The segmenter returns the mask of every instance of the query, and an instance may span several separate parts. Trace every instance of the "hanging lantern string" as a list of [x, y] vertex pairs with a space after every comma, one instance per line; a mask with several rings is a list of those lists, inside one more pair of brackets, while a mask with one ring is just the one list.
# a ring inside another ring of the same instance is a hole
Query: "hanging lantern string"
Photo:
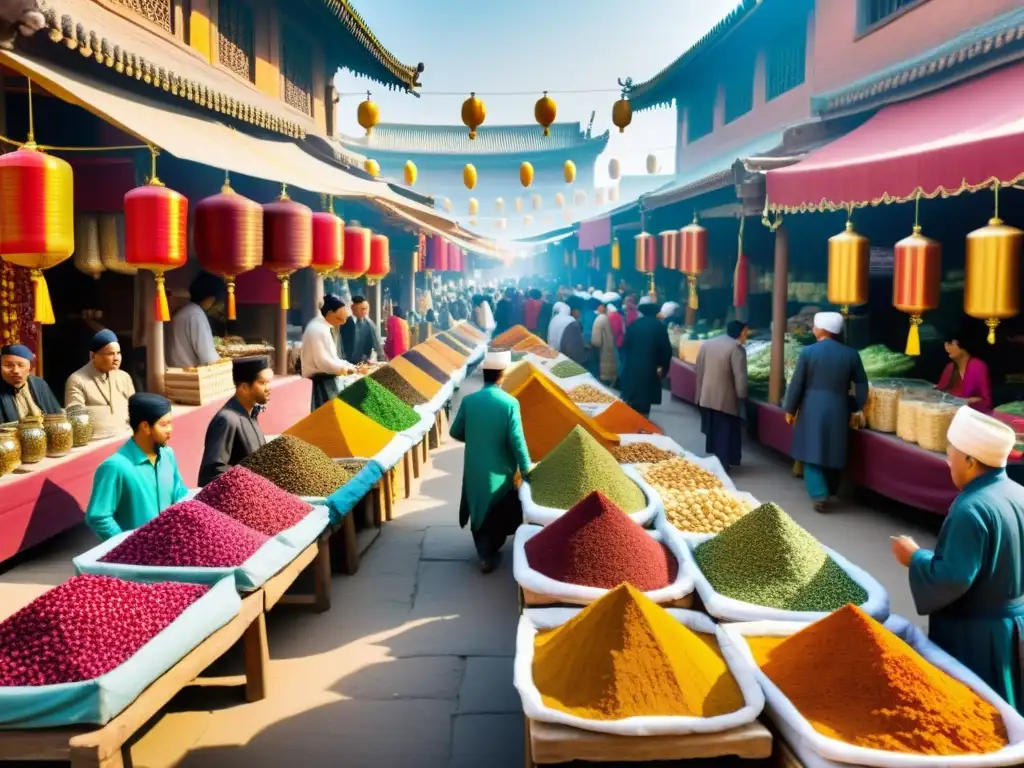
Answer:
[[34, 113], [32, 91], [32, 82], [31, 78], [27, 77], [27, 99], [28, 127], [27, 144], [35, 146], [34, 117]]
[[999, 196], [1001, 184], [997, 181], [994, 185], [994, 217], [996, 220], [1000, 220], [999, 213]]
[[151, 172], [149, 181], [149, 185], [154, 186], [165, 186], [159, 178], [157, 174], [157, 158], [159, 154], [159, 149], [152, 145], [149, 145], [149, 150], [151, 154]]
[[[542, 91], [549, 95], [576, 95], [606, 93], [612, 93], [621, 94], [622, 88], [614, 88], [580, 89], [551, 90]], [[537, 89], [526, 91], [499, 91], [491, 92], [471, 91], [478, 97], [501, 97], [534, 96], [543, 89]], [[455, 97], [465, 98], [466, 91], [451, 92], [437, 91], [417, 91], [417, 95], [422, 96]], [[360, 91], [358, 92], [341, 92], [338, 96], [361, 96], [365, 95], [369, 98], [369, 92]]]

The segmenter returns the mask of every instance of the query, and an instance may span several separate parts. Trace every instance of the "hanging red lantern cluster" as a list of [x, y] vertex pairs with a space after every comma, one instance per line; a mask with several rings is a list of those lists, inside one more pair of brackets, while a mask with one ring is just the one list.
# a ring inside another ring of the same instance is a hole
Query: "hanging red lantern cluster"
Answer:
[[193, 243], [200, 263], [205, 270], [224, 279], [227, 286], [226, 314], [228, 320], [236, 320], [235, 280], [238, 276], [261, 265], [263, 258], [263, 207], [254, 201], [236, 193], [226, 178], [220, 193], [203, 199], [195, 205]]
[[310, 266], [312, 259], [312, 212], [310, 208], [293, 200], [288, 196], [286, 186], [282, 185], [281, 194], [276, 200], [263, 206], [264, 220], [264, 266], [276, 274], [281, 284], [280, 308], [290, 310], [290, 296], [289, 283], [290, 277], [295, 271]]
[[700, 225], [695, 212], [693, 222], [680, 230], [679, 235], [680, 270], [687, 275], [689, 308], [696, 311], [699, 307], [699, 302], [697, 288], [697, 277], [707, 269], [708, 263], [708, 234], [706, 229]]
[[333, 197], [326, 201], [325, 210], [312, 213], [312, 253], [311, 268], [322, 278], [333, 274], [341, 267], [344, 257], [344, 221], [333, 212]]
[[425, 268], [427, 272], [442, 272], [447, 271], [448, 252], [447, 251], [447, 243], [443, 237], [435, 234], [429, 237], [427, 243]]
[[894, 248], [893, 296], [892, 303], [895, 308], [910, 315], [910, 326], [905, 351], [907, 355], [915, 356], [920, 355], [920, 338], [919, 327], [922, 323], [922, 313], [939, 306], [941, 281], [941, 244], [922, 235], [920, 226], [915, 224], [911, 235], [899, 241]]
[[389, 239], [385, 234], [372, 234], [370, 244], [370, 255], [369, 266], [365, 274], [367, 284], [371, 286], [385, 278], [390, 271], [390, 262]]
[[344, 251], [342, 264], [338, 271], [339, 277], [349, 280], [354, 280], [363, 276], [370, 269], [371, 243], [372, 234], [371, 230], [354, 223], [344, 228]]
[[680, 264], [679, 241], [679, 232], [676, 230], [667, 230], [659, 234], [661, 261], [661, 265], [663, 268], [675, 271], [679, 270]]

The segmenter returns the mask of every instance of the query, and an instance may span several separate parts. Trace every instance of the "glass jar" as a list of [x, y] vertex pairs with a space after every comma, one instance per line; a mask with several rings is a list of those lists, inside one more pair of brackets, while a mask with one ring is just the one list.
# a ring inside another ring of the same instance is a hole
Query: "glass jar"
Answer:
[[20, 422], [18, 428], [18, 435], [21, 448], [21, 460], [23, 464], [32, 464], [40, 462], [47, 455], [47, 435], [40, 417], [28, 417]]
[[86, 446], [93, 439], [94, 431], [94, 427], [91, 422], [91, 417], [87, 409], [82, 406], [71, 406], [66, 412], [72, 426], [73, 436], [73, 447], [78, 448]]
[[21, 446], [16, 428], [0, 428], [0, 477], [9, 474], [18, 468], [22, 464], [21, 455]]
[[70, 453], [74, 444], [74, 436], [72, 424], [68, 417], [63, 413], [45, 415], [43, 424], [47, 442], [47, 456], [53, 458], [62, 457]]

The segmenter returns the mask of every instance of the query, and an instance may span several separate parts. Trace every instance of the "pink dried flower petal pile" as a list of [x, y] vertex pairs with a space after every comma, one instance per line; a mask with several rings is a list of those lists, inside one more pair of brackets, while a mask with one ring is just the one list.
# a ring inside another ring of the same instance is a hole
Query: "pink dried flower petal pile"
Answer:
[[241, 466], [235, 466], [217, 479], [205, 486], [195, 499], [217, 510], [252, 529], [269, 536], [275, 536], [301, 522], [313, 509], [309, 504], [283, 490], [267, 479]]

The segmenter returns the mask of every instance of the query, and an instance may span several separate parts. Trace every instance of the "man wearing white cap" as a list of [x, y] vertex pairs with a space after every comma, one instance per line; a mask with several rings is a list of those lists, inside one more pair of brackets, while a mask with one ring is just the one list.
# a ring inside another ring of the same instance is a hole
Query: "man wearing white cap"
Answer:
[[958, 410], [948, 430], [947, 460], [953, 482], [961, 492], [949, 509], [934, 551], [923, 550], [908, 536], [894, 538], [891, 549], [899, 562], [909, 568], [910, 587], [919, 614], [929, 616], [929, 638], [980, 677], [1018, 711], [1024, 710], [1021, 651], [1024, 640], [1024, 487], [1009, 479], [1004, 469], [1017, 437], [1009, 426], [966, 405]]
[[450, 436], [465, 444], [464, 468], [459, 516], [460, 526], [470, 525], [482, 573], [490, 573], [496, 567], [504, 541], [522, 524], [522, 511], [514, 481], [517, 470], [525, 477], [532, 467], [521, 421], [519, 402], [500, 387], [505, 371], [512, 363], [511, 351], [489, 353], [483, 364], [484, 389], [465, 397], [450, 428]]
[[[868, 392], [867, 379], [859, 353], [835, 339], [843, 330], [843, 316], [835, 312], [819, 312], [814, 317], [814, 334], [817, 342], [802, 350], [792, 380], [787, 388], [784, 406], [787, 424], [795, 424], [791, 452], [792, 458], [803, 463], [805, 485], [817, 512], [825, 512], [829, 498], [837, 493], [840, 473], [846, 462], [849, 424], [852, 413], [863, 410]], [[854, 389], [853, 404], [849, 396], [851, 385]]]

